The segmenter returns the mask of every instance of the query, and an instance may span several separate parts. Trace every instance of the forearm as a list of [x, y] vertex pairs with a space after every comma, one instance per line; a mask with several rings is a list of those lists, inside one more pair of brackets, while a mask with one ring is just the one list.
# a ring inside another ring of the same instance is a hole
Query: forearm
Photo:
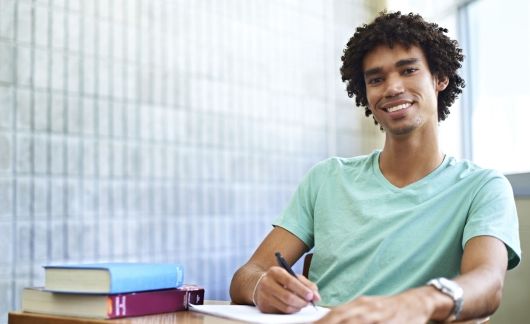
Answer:
[[[464, 301], [462, 310], [459, 317], [459, 320], [473, 319], [486, 317], [492, 314], [499, 306], [502, 293], [502, 288], [503, 278], [498, 276], [497, 273], [486, 268], [480, 268], [452, 279], [463, 288], [464, 294]], [[425, 286], [409, 291], [423, 300], [423, 304], [431, 315], [429, 316], [431, 320], [442, 321], [446, 319], [450, 316], [454, 306], [453, 300], [448, 296], [442, 293], [432, 286]]]
[[[464, 300], [463, 307], [458, 320], [474, 319], [486, 317], [490, 315], [496, 310], [500, 303], [502, 288], [503, 276], [500, 276], [496, 270], [485, 267], [480, 267], [452, 279], [461, 286], [464, 292]], [[439, 321], [444, 321], [449, 318], [452, 313], [454, 306], [453, 299], [432, 286], [425, 285], [421, 287], [408, 290], [403, 293], [396, 296], [401, 304], [406, 304], [415, 308], [418, 313], [426, 315], [430, 320]]]
[[[462, 287], [463, 291], [463, 306], [460, 317], [462, 319], [482, 318], [493, 314], [500, 304], [503, 286], [507, 265], [507, 253], [506, 248], [502, 242], [497, 239], [492, 237], [483, 236], [471, 239], [466, 245], [462, 261], [460, 275], [452, 279]], [[432, 319], [443, 319], [443, 310], [447, 307], [443, 305], [435, 304], [436, 316]], [[433, 287], [432, 291], [437, 292]], [[451, 299], [446, 297], [446, 301]]]
[[464, 302], [461, 317], [463, 319], [477, 318], [490, 316], [496, 311], [500, 304], [504, 280], [504, 273], [499, 273], [496, 269], [483, 266], [458, 277], [454, 280], [464, 289]]
[[468, 241], [464, 250], [461, 267], [461, 275], [453, 279], [464, 289], [464, 302], [461, 317], [464, 319], [485, 317], [493, 314], [500, 304], [502, 292], [508, 261], [508, 257], [506, 248], [503, 242], [493, 237], [485, 236], [479, 236]]
[[[264, 273], [271, 270], [276, 265], [275, 252], [278, 251], [284, 255], [289, 264], [295, 263], [306, 250], [307, 252], [307, 246], [298, 238], [283, 228], [275, 227], [260, 245], [247, 263], [237, 270], [232, 279], [230, 290], [230, 295], [233, 302], [239, 304], [253, 304], [253, 295], [258, 282]], [[273, 283], [279, 280], [284, 280], [292, 277], [284, 270], [284, 274], [276, 274], [276, 276], [269, 285], [269, 287], [279, 285]], [[268, 309], [271, 310], [283, 311], [281, 307]], [[298, 287], [295, 291], [302, 290], [306, 289]]]
[[[489, 271], [481, 268], [454, 278], [454, 281], [460, 285], [464, 291], [464, 302], [462, 310], [460, 314], [459, 320], [473, 319], [491, 316], [499, 306], [502, 294], [503, 278], [498, 275], [496, 271]], [[425, 286], [414, 290], [421, 298], [431, 314], [430, 319], [437, 321], [442, 321], [446, 319], [450, 316], [454, 306], [453, 300], [433, 287]]]
[[246, 304], [253, 305], [253, 297], [252, 295], [255, 287], [258, 281], [266, 270], [259, 267], [255, 265], [247, 263], [239, 269], [237, 270], [232, 279], [230, 287], [230, 293], [231, 299], [234, 303], [239, 304]]

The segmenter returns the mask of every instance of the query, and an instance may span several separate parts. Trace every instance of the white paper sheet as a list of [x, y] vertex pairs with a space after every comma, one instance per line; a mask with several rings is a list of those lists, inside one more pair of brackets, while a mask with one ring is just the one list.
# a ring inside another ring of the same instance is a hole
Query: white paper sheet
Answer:
[[189, 305], [190, 310], [217, 316], [253, 323], [287, 323], [311, 323], [323, 317], [330, 309], [327, 308], [316, 306], [316, 310], [312, 305], [309, 305], [298, 312], [293, 314], [269, 314], [261, 313], [255, 306], [241, 305]]

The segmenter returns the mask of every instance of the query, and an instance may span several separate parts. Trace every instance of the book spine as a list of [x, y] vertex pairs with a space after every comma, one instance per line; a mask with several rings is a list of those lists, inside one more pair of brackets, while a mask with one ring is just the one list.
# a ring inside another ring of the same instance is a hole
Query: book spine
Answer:
[[[176, 288], [183, 284], [184, 272], [182, 265], [174, 263], [102, 263], [98, 264], [62, 265], [53, 265], [45, 266], [45, 288], [50, 291], [59, 292], [75, 292], [105, 294], [118, 294], [142, 291]], [[84, 283], [78, 281], [78, 274], [82, 274], [85, 277], [90, 278], [96, 282], [101, 282], [101, 277], [110, 278], [110, 285], [96, 285], [87, 287]]]
[[121, 267], [109, 268], [111, 279], [111, 285], [109, 293], [114, 294], [131, 292], [173, 288], [180, 287], [183, 283], [183, 268], [179, 265], [157, 265], [149, 266], [142, 267], [133, 267], [129, 268], [125, 267]]
[[203, 304], [204, 292], [204, 288], [199, 288], [191, 291], [183, 289], [176, 289], [144, 292], [138, 293], [111, 295], [108, 296], [108, 308], [107, 315], [108, 319], [115, 318], [137, 316], [161, 313], [180, 311], [188, 309], [188, 301], [190, 298], [190, 293], [193, 294], [193, 298], [198, 299], [197, 294], [200, 298], [200, 303]]

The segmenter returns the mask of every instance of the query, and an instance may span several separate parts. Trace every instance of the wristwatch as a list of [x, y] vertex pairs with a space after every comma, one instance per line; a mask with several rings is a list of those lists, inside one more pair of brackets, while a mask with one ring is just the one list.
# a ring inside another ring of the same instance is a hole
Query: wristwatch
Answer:
[[443, 277], [430, 280], [427, 284], [432, 286], [453, 299], [454, 305], [450, 316], [445, 322], [450, 322], [455, 320], [459, 318], [462, 309], [463, 303], [463, 289], [456, 282]]

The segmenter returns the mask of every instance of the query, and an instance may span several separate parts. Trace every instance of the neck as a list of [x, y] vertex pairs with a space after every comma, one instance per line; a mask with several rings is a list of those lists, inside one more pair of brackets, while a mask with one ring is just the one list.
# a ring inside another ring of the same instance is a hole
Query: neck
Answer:
[[438, 167], [443, 162], [444, 154], [440, 151], [436, 131], [432, 134], [423, 134], [420, 136], [412, 136], [401, 138], [397, 138], [387, 134], [384, 148], [381, 154], [379, 163], [381, 171], [387, 180], [397, 187], [404, 187], [421, 179], [426, 176]]

